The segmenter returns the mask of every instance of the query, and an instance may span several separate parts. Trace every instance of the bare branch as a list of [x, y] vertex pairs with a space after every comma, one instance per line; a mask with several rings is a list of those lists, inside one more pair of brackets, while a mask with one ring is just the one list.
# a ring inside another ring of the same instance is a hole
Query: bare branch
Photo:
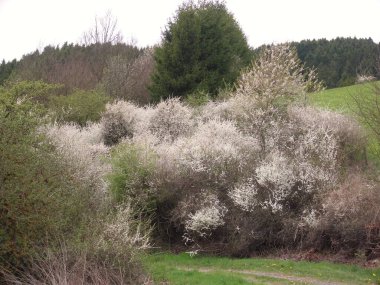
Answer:
[[93, 44], [102, 43], [108, 43], [115, 44], [123, 42], [123, 37], [121, 31], [117, 27], [117, 20], [110, 11], [107, 11], [105, 15], [100, 18], [96, 16], [95, 18], [95, 22], [94, 26], [84, 33], [81, 40], [82, 44], [86, 46]]

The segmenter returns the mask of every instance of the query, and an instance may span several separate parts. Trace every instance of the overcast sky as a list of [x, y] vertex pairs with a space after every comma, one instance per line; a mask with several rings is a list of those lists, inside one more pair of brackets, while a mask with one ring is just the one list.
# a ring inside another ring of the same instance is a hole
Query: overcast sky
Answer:
[[[0, 0], [0, 59], [11, 60], [50, 44], [59, 45], [65, 42], [78, 42], [82, 34], [92, 26], [96, 15], [101, 16], [109, 9], [118, 20], [119, 27], [126, 40], [133, 38], [139, 46], [152, 45], [160, 41], [161, 32], [170, 17], [172, 17], [182, 0], [49, 0]], [[226, 0], [227, 7], [234, 15], [247, 37], [250, 45], [254, 47], [264, 44], [288, 41], [299, 41], [303, 39], [346, 37], [371, 38], [376, 42], [380, 42], [380, 0]]]

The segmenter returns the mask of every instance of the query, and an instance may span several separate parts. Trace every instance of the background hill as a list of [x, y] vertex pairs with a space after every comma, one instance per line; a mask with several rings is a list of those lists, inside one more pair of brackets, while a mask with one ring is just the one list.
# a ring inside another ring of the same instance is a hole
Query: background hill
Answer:
[[[63, 84], [68, 88], [93, 89], [102, 81], [107, 67], [112, 58], [118, 57], [121, 61], [130, 62], [143, 53], [144, 49], [140, 49], [132, 45], [121, 43], [114, 45], [107, 43], [84, 46], [66, 43], [62, 46], [46, 46], [42, 52], [36, 51], [23, 56], [19, 61], [15, 60], [8, 62], [3, 61], [0, 65], [0, 86], [7, 80], [42, 80], [48, 83], [56, 83]], [[338, 38], [331, 40], [322, 39], [316, 40], [307, 40], [292, 43], [296, 48], [301, 61], [308, 67], [315, 67], [318, 72], [319, 79], [324, 81], [327, 88], [341, 87], [354, 84], [358, 74], [370, 75], [380, 79], [376, 67], [378, 63], [379, 49], [379, 44], [374, 42], [371, 38], [367, 39], [345, 38]], [[263, 48], [252, 49], [252, 59]]]

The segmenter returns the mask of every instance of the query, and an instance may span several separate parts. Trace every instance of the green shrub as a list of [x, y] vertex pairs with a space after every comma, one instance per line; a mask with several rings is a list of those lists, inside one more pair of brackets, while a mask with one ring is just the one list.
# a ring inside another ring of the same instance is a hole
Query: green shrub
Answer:
[[147, 149], [127, 143], [123, 143], [114, 148], [111, 154], [112, 171], [108, 176], [110, 193], [117, 202], [130, 202], [139, 209], [151, 210], [154, 205], [154, 196], [151, 188], [148, 183], [149, 179], [153, 173], [155, 162], [154, 155]]
[[51, 104], [51, 108], [55, 111], [57, 120], [67, 122], [73, 122], [83, 126], [89, 121], [94, 122], [98, 121], [101, 117], [101, 113], [105, 111], [105, 106], [108, 100], [106, 96], [102, 92], [94, 90], [90, 91], [78, 90], [73, 93], [67, 96], [58, 96], [53, 98]]
[[75, 180], [63, 166], [54, 149], [38, 131], [38, 127], [41, 122], [41, 110], [36, 104], [24, 99], [17, 91], [24, 83], [8, 89], [0, 88], [0, 225], [0, 266], [25, 266], [30, 257], [34, 255], [47, 240], [52, 244], [59, 238], [63, 237], [68, 240], [81, 232], [85, 221], [91, 217], [90, 212], [95, 211], [91, 206], [92, 201], [88, 189], [79, 188]]
[[42, 81], [20, 81], [22, 82], [12, 83], [6, 88], [9, 90], [18, 98], [22, 98], [26, 99], [26, 98], [32, 101], [47, 107], [50, 103], [53, 97], [64, 94], [64, 86], [59, 84], [52, 84], [46, 83]]
[[205, 92], [201, 90], [199, 91], [195, 91], [194, 93], [190, 94], [187, 96], [185, 101], [189, 106], [194, 107], [202, 106], [203, 105], [210, 101], [210, 95]]

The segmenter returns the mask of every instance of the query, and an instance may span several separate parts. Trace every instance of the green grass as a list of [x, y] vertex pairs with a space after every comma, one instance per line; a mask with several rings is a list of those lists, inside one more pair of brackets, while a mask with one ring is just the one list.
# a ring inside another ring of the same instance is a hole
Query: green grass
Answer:
[[[358, 109], [354, 99], [355, 96], [363, 96], [369, 99], [374, 93], [374, 88], [373, 83], [380, 87], [380, 81], [368, 83], [339, 88], [325, 90], [317, 93], [313, 93], [309, 94], [308, 101], [313, 105], [323, 108], [335, 111], [352, 116], [356, 118], [360, 121], [360, 119], [357, 115]], [[367, 152], [368, 160], [370, 161], [380, 169], [380, 159], [379, 155], [380, 151], [380, 147], [379, 143], [374, 135], [368, 129], [368, 137]]]
[[317, 93], [313, 93], [309, 94], [308, 99], [313, 105], [344, 113], [353, 115], [357, 109], [353, 96], [359, 95], [362, 96], [371, 96], [373, 93], [373, 89], [372, 84], [380, 85], [380, 81], [377, 82], [361, 84], [344, 87], [325, 90]]
[[[282, 260], [258, 258], [242, 259], [235, 259], [219, 257], [211, 257], [199, 256], [191, 257], [185, 253], [177, 255], [166, 253], [150, 254], [143, 259], [147, 269], [151, 274], [156, 282], [161, 282], [166, 281], [170, 284], [228, 284], [232, 285], [239, 284], [310, 284], [306, 282], [290, 280], [293, 278], [308, 278], [313, 281], [318, 280], [322, 281], [339, 282], [346, 284], [380, 284], [380, 269], [367, 269], [352, 265], [337, 264], [326, 262], [321, 262], [315, 263], [303, 261]], [[244, 271], [253, 272], [253, 274], [248, 274], [235, 271]], [[280, 274], [284, 277], [279, 276], [275, 277], [271, 274]], [[259, 272], [260, 276], [254, 274]]]

